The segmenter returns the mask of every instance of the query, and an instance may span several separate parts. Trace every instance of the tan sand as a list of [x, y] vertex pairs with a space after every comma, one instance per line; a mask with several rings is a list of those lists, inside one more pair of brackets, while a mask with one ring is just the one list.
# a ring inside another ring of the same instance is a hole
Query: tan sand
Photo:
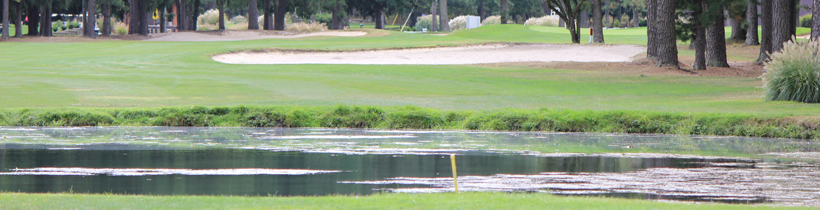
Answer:
[[211, 34], [199, 32], [183, 32], [171, 33], [165, 36], [147, 39], [144, 41], [189, 41], [193, 42], [210, 41], [235, 41], [246, 40], [269, 39], [287, 39], [308, 37], [317, 36], [330, 36], [349, 37], [366, 35], [368, 33], [361, 31], [329, 31], [305, 33], [273, 33], [265, 31], [225, 31], [220, 34], [212, 33]]
[[635, 56], [645, 51], [645, 47], [626, 45], [575, 45], [553, 44], [533, 44], [519, 45], [496, 44], [475, 46], [423, 48], [395, 50], [381, 50], [346, 52], [245, 52], [217, 55], [212, 58], [219, 62], [233, 64], [396, 64], [419, 65], [449, 65], [518, 62], [545, 62], [560, 61], [583, 62], [629, 62]]

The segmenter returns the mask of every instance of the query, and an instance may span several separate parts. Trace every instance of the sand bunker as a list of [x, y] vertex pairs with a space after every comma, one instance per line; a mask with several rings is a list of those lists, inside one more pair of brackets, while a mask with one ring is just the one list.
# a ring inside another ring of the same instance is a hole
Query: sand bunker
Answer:
[[236, 41], [245, 40], [268, 39], [282, 39], [299, 38], [317, 36], [330, 36], [349, 37], [366, 35], [368, 33], [361, 31], [332, 31], [318, 32], [295, 34], [297, 33], [279, 33], [264, 31], [261, 32], [257, 31], [226, 31], [221, 34], [212, 34], [192, 32], [183, 32], [171, 33], [168, 35], [155, 38], [147, 39], [144, 41], [190, 41], [194, 42], [205, 41]]
[[245, 52], [217, 55], [212, 58], [219, 62], [233, 64], [387, 64], [410, 65], [452, 65], [515, 62], [543, 62], [562, 61], [585, 62], [625, 62], [632, 61], [632, 57], [645, 51], [644, 47], [625, 45], [577, 45], [543, 44], [510, 45], [505, 44], [453, 47], [444, 47], [390, 50], [381, 50], [342, 52], [295, 52], [285, 51], [263, 52]]

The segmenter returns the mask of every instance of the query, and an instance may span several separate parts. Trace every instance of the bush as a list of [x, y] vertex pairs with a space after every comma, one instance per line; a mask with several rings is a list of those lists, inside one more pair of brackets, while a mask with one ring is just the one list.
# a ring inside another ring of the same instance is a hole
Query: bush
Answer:
[[230, 23], [235, 24], [243, 24], [243, 23], [247, 25], [248, 21], [248, 19], [246, 17], [239, 15], [230, 19]]
[[128, 27], [122, 22], [115, 22], [117, 23], [112, 23], [112, 27], [115, 34], [116, 33], [118, 35], [127, 35], [128, 33]]
[[59, 20], [57, 21], [52, 23], [52, 30], [55, 32], [59, 30], [63, 25], [63, 22]]
[[198, 16], [197, 21], [197, 25], [217, 25], [219, 21], [219, 14], [218, 10], [214, 9], [211, 9]]
[[[430, 31], [438, 31], [432, 29], [432, 17], [431, 15], [427, 15], [427, 16], [418, 17], [414, 28], [419, 31], [423, 30], [423, 28], [425, 28]], [[435, 20], [438, 21], [438, 19]]]
[[498, 15], [494, 16], [490, 16], [486, 18], [481, 23], [482, 26], [491, 25], [499, 25], [500, 23], [500, 16]]
[[800, 27], [812, 28], [812, 14], [806, 14], [808, 15], [801, 16], [799, 21]]
[[466, 29], [467, 16], [457, 16], [448, 22], [449, 28], [452, 30], [457, 30]]
[[559, 18], [558, 16], [554, 16], [546, 15], [548, 16], [538, 17], [532, 17], [525, 21], [524, 25], [532, 25], [541, 26], [554, 27], [558, 27], [559, 25]]
[[332, 19], [332, 14], [330, 13], [320, 13], [315, 15], [316, 22], [322, 23], [326, 25], [331, 25]]
[[67, 25], [69, 29], [78, 28], [80, 27], [80, 23], [76, 21], [70, 21]]
[[621, 27], [620, 22], [619, 20], [615, 20], [613, 23], [613, 27], [617, 28]]
[[791, 41], [785, 43], [781, 51], [771, 54], [771, 60], [765, 64], [766, 73], [761, 76], [763, 80], [766, 93], [766, 100], [771, 101], [796, 101], [806, 103], [816, 103], [820, 102], [820, 41], [801, 42]]
[[319, 23], [317, 22], [313, 23], [308, 23], [302, 22], [300, 23], [294, 23], [286, 26], [286, 30], [290, 31], [299, 32], [309, 32], [324, 31], [329, 29], [325, 23]]

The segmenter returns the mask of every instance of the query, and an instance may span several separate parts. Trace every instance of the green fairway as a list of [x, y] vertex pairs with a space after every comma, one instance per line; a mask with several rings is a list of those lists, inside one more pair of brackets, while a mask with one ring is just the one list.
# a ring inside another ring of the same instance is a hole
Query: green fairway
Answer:
[[[0, 43], [4, 55], [0, 58], [3, 68], [0, 74], [0, 108], [48, 107], [134, 107], [244, 105], [304, 105], [308, 106], [346, 104], [354, 105], [395, 106], [411, 105], [448, 110], [482, 110], [506, 108], [565, 108], [579, 110], [642, 110], [676, 112], [724, 112], [772, 115], [809, 115], [818, 111], [818, 106], [791, 102], [763, 102], [759, 78], [712, 78], [681, 76], [661, 76], [645, 77], [608, 72], [557, 70], [523, 67], [491, 67], [460, 65], [419, 66], [413, 65], [231, 65], [214, 62], [209, 55], [238, 50], [272, 48], [345, 49], [412, 47], [500, 42], [569, 43], [569, 38], [565, 29], [516, 25], [493, 25], [470, 30], [463, 30], [444, 36], [390, 32], [386, 36], [341, 38], [318, 37], [295, 40], [278, 39], [228, 42], [171, 42], [109, 41], [70, 43], [34, 43], [14, 42]], [[610, 43], [640, 43], [646, 40], [639, 29], [613, 30]]]
[[641, 200], [587, 197], [567, 197], [538, 193], [463, 193], [458, 195], [451, 193], [423, 194], [384, 194], [364, 196], [283, 197], [201, 196], [159, 196], [59, 194], [35, 194], [1, 193], [0, 198], [0, 208], [7, 209], [564, 209], [568, 210], [595, 209], [627, 209], [631, 210], [648, 209], [702, 209], [706, 210], [759, 209], [812, 209], [808, 207], [760, 206], [744, 205], [669, 203]]

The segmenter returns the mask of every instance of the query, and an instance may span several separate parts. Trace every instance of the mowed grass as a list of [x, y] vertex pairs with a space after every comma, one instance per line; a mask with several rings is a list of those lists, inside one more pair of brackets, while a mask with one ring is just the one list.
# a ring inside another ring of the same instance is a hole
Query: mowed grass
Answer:
[[[65, 107], [137, 107], [259, 105], [331, 106], [339, 104], [379, 106], [400, 106], [409, 105], [446, 110], [492, 110], [506, 108], [563, 108], [577, 110], [631, 110], [677, 112], [746, 113], [771, 116], [816, 114], [820, 108], [814, 105], [789, 102], [764, 102], [761, 80], [754, 78], [667, 76], [644, 77], [616, 72], [556, 70], [516, 66], [501, 67], [461, 65], [235, 65], [218, 63], [211, 59], [211, 55], [240, 50], [273, 48], [337, 50], [384, 48], [423, 47], [499, 42], [570, 43], [567, 29], [514, 25], [495, 25], [457, 31], [445, 36], [388, 32], [383, 36], [351, 37], [344, 38], [316, 37], [293, 40], [278, 39], [224, 42], [172, 42], [110, 41], [55, 43], [0, 42], [0, 108]], [[606, 31], [608, 43], [640, 44], [645, 42], [645, 28]]]
[[689, 209], [720, 210], [749, 209], [753, 210], [776, 209], [812, 209], [807, 207], [762, 206], [714, 204], [668, 203], [642, 200], [590, 197], [572, 197], [554, 196], [542, 193], [463, 193], [459, 194], [449, 193], [425, 194], [379, 194], [367, 196], [353, 196], [289, 197], [200, 196], [165, 196], [82, 194], [36, 194], [2, 193], [0, 197], [0, 208], [7, 209], [564, 209], [568, 210], [623, 209], [635, 210], [646, 209]]

